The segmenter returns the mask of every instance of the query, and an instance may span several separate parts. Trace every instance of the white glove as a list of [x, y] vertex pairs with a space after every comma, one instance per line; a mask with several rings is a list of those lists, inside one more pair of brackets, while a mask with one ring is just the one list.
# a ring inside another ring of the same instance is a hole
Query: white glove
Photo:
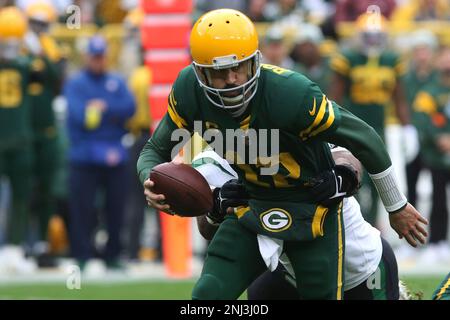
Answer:
[[403, 148], [405, 156], [405, 160], [407, 164], [414, 160], [417, 156], [420, 150], [419, 139], [417, 130], [413, 125], [409, 124], [404, 126], [403, 127]]

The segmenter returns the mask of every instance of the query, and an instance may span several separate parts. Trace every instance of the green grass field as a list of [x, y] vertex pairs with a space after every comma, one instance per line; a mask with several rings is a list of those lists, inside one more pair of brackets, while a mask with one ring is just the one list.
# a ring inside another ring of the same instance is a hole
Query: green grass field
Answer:
[[[87, 283], [82, 285], [80, 290], [70, 290], [65, 287], [65, 283], [29, 284], [0, 285], [0, 299], [82, 299], [93, 300], [98, 299], [143, 300], [167, 300], [190, 299], [191, 290], [195, 281], [160, 281], [144, 282], [140, 281], [138, 282], [124, 282], [105, 284]], [[417, 293], [423, 300], [429, 300], [433, 292], [442, 280], [444, 275], [441, 277], [436, 276], [422, 277], [401, 277], [411, 291]], [[245, 299], [245, 294], [240, 298]]]

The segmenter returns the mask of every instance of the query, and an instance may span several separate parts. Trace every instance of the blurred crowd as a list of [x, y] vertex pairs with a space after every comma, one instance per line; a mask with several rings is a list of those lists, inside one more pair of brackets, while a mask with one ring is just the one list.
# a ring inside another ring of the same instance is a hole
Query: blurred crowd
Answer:
[[[152, 71], [145, 64], [145, 49], [142, 45], [140, 31], [145, 15], [139, 8], [139, 0], [53, 0], [0, 0], [0, 270], [7, 268], [22, 272], [53, 265], [62, 257], [75, 258], [82, 269], [91, 259], [103, 259], [108, 268], [123, 268], [123, 261], [162, 260], [159, 216], [147, 206], [136, 173], [135, 165], [141, 149], [151, 135], [152, 122], [148, 95], [152, 82]], [[415, 206], [422, 191], [416, 187], [420, 172], [431, 172], [433, 190], [430, 211], [430, 234], [427, 247], [422, 253], [426, 260], [435, 263], [450, 261], [450, 243], [448, 239], [448, 215], [446, 187], [450, 176], [450, 2], [446, 0], [241, 0], [214, 1], [196, 0], [192, 17], [192, 22], [204, 12], [223, 7], [241, 10], [257, 23], [264, 62], [300, 72], [318, 84], [326, 94], [367, 122], [384, 138], [386, 122], [400, 124], [403, 144], [399, 147], [404, 158], [409, 200]], [[68, 49], [52, 30], [64, 28], [72, 11], [67, 10], [72, 4], [81, 9], [80, 23], [102, 27], [112, 24], [120, 25], [122, 35], [113, 42], [99, 33], [78, 36], [84, 40]], [[367, 177], [359, 195], [366, 220], [377, 226], [378, 201], [376, 191]], [[153, 222], [152, 240], [147, 239], [148, 220]], [[110, 60], [112, 48], [117, 51], [115, 61]], [[377, 16], [374, 22], [367, 13]]]

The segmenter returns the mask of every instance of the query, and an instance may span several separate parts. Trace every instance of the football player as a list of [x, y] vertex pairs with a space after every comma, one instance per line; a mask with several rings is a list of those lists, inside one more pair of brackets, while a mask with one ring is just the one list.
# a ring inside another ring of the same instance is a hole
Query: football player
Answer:
[[[154, 182], [149, 178], [151, 170], [157, 164], [169, 161], [178, 141], [171, 141], [172, 133], [201, 132], [207, 127], [214, 127], [215, 132], [219, 132], [229, 150], [221, 151], [233, 162], [232, 167], [238, 174], [250, 196], [249, 205], [238, 209], [235, 215], [228, 215], [220, 225], [209, 247], [201, 275], [192, 292], [193, 299], [236, 299], [267, 267], [259, 253], [257, 236], [263, 236], [282, 247], [289, 258], [297, 278], [297, 290], [303, 299], [342, 299], [344, 249], [341, 202], [323, 206], [311, 200], [311, 192], [323, 192], [312, 187], [311, 180], [322, 171], [331, 174], [336, 187], [330, 198], [334, 198], [342, 193], [339, 175], [343, 173], [336, 169], [327, 142], [347, 148], [361, 161], [372, 177], [390, 217], [391, 226], [413, 246], [424, 241], [426, 232], [421, 224], [427, 222], [409, 203], [398, 187], [389, 156], [381, 139], [371, 127], [326, 97], [318, 86], [300, 74], [272, 65], [262, 65], [255, 26], [243, 13], [229, 9], [219, 9], [207, 13], [198, 19], [191, 32], [190, 43], [193, 64], [181, 71], [170, 94], [168, 111], [144, 148], [138, 161], [137, 168], [149, 205], [166, 212], [170, 207], [164, 202], [164, 195], [152, 192]], [[260, 153], [246, 160], [252, 154], [235, 147], [236, 136], [228, 133], [254, 132], [264, 128], [271, 133], [271, 139], [260, 139], [256, 142], [248, 140], [249, 136], [243, 135], [236, 137], [249, 150], [259, 145]], [[272, 150], [275, 144], [279, 149], [268, 155], [267, 150]], [[224, 194], [218, 194], [225, 201]]]
[[27, 21], [21, 11], [15, 7], [0, 8], [0, 176], [4, 175], [9, 178], [12, 191], [12, 209], [8, 219], [7, 238], [7, 243], [17, 246], [23, 245], [26, 237], [26, 227], [29, 220], [28, 215], [28, 208], [31, 184], [30, 180], [32, 160], [31, 142], [32, 134], [30, 114], [30, 101], [28, 93], [28, 86], [32, 80], [30, 70], [30, 61], [28, 57], [21, 55], [22, 44], [23, 38], [27, 30]]
[[[48, 2], [42, 1], [33, 2], [24, 9], [30, 29], [25, 38], [28, 51], [32, 59], [32, 69], [35, 75], [39, 77], [39, 83], [35, 83], [29, 87], [31, 98], [31, 103], [33, 134], [33, 145], [34, 163], [33, 167], [34, 177], [34, 193], [33, 200], [39, 227], [39, 244], [46, 244], [48, 226], [51, 215], [56, 214], [55, 177], [61, 159], [57, 155], [61, 154], [58, 142], [56, 121], [53, 109], [53, 100], [59, 92], [62, 80], [64, 59], [58, 46], [48, 32], [50, 25], [56, 21], [56, 11]], [[45, 246], [37, 249], [46, 250]]]
[[[343, 224], [345, 228], [344, 287], [344, 300], [399, 300], [399, 288], [398, 269], [396, 259], [392, 249], [387, 241], [380, 237], [380, 232], [363, 219], [358, 202], [354, 197], [343, 198]], [[298, 299], [298, 295], [295, 285], [295, 275], [286, 255], [280, 255], [279, 263], [274, 272], [266, 271], [248, 287], [248, 300], [275, 300]], [[212, 188], [221, 188], [229, 181], [239, 178], [227, 161], [221, 158], [211, 150], [200, 153], [194, 159], [191, 165], [204, 176]], [[361, 179], [362, 168], [357, 159], [340, 148], [332, 148], [332, 155], [337, 166], [350, 166], [349, 175], [343, 175], [343, 184], [349, 186], [348, 195], [356, 192]], [[208, 223], [206, 216], [199, 216], [197, 221], [200, 232], [207, 240], [211, 240], [218, 227]], [[243, 191], [233, 201], [244, 206], [249, 199], [243, 199]], [[322, 178], [316, 183], [324, 185], [335, 182]], [[220, 220], [221, 212], [212, 213]], [[315, 201], [320, 202], [324, 199], [321, 194]], [[264, 256], [264, 246], [259, 246], [260, 251]], [[327, 177], [322, 173], [320, 177]], [[353, 183], [357, 179], [359, 183]]]
[[444, 261], [450, 258], [450, 252], [447, 238], [449, 213], [447, 207], [447, 200], [446, 187], [450, 182], [450, 116], [449, 112], [450, 104], [450, 47], [443, 47], [438, 56], [437, 62], [438, 75], [436, 80], [428, 83], [418, 93], [415, 99], [413, 107], [418, 112], [416, 116], [418, 125], [421, 127], [420, 134], [423, 159], [424, 163], [431, 172], [433, 188], [432, 199], [432, 206], [430, 216], [430, 235], [427, 253], [424, 260], [433, 261]]
[[450, 300], [450, 273], [449, 273], [439, 286], [435, 292], [433, 294], [432, 299], [435, 300]]
[[[384, 139], [385, 119], [385, 110], [389, 110], [393, 101], [397, 117], [401, 123], [408, 142], [404, 144], [406, 151], [410, 150], [408, 154], [418, 150], [418, 141], [416, 128], [410, 124], [409, 112], [399, 78], [406, 72], [406, 61], [402, 59], [395, 53], [387, 50], [388, 39], [387, 26], [387, 21], [382, 15], [374, 13], [367, 13], [360, 16], [356, 21], [357, 35], [357, 48], [345, 50], [331, 58], [330, 65], [334, 73], [329, 92], [330, 98], [339, 103], [344, 103], [350, 112], [366, 122]], [[360, 194], [365, 199], [369, 197], [369, 201], [361, 201], [366, 220], [375, 226], [378, 209], [378, 197], [376, 187], [371, 181], [369, 175], [365, 174], [363, 180], [363, 184]]]

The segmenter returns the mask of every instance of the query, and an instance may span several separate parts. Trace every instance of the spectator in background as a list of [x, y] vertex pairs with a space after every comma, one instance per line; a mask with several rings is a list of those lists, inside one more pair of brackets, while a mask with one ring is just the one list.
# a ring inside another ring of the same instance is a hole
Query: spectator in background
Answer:
[[97, 25], [102, 26], [106, 24], [117, 23], [121, 23], [127, 14], [127, 9], [125, 5], [124, 6], [125, 1], [121, 0], [98, 0], [94, 2], [98, 3], [97, 4], [95, 9], [95, 13], [96, 21]]
[[285, 35], [290, 34], [294, 34], [297, 30], [299, 25], [305, 22], [305, 12], [300, 6], [296, 0], [277, 0], [268, 3], [265, 11], [269, 20], [274, 21], [275, 24], [282, 29]]
[[331, 79], [331, 73], [328, 65], [328, 61], [321, 55], [320, 49], [320, 45], [324, 39], [323, 40], [323, 35], [319, 27], [309, 24], [305, 24], [298, 28], [298, 34], [295, 40], [293, 49], [290, 56], [295, 61], [294, 70], [303, 74], [321, 87], [324, 93], [328, 93], [329, 84]]
[[[431, 31], [425, 30], [418, 30], [411, 35], [410, 40], [412, 45], [411, 60], [408, 72], [403, 79], [404, 87], [409, 89], [405, 91], [408, 106], [411, 113], [413, 122], [419, 131], [421, 130], [416, 121], [416, 113], [412, 107], [417, 93], [428, 83], [433, 83], [436, 79], [436, 72], [434, 66], [435, 52], [438, 46], [438, 42], [436, 37]], [[420, 151], [417, 156], [406, 166], [408, 197], [410, 203], [415, 207], [417, 198], [416, 186], [420, 172], [425, 168]]]
[[86, 58], [86, 68], [67, 81], [64, 88], [64, 93], [68, 103], [68, 116], [67, 120], [70, 144], [69, 151], [69, 208], [70, 212], [69, 229], [69, 234], [72, 256], [78, 260], [82, 269], [89, 258], [94, 258], [94, 249], [93, 240], [96, 218], [96, 208], [95, 204], [100, 191], [104, 192], [103, 203], [108, 240], [103, 257], [108, 267], [117, 267], [121, 248], [120, 239], [126, 196], [124, 184], [127, 178], [126, 164], [128, 156], [127, 151], [120, 141], [126, 132], [125, 124], [135, 111], [134, 100], [123, 79], [119, 76], [108, 72], [106, 64], [106, 51], [107, 47], [105, 39], [99, 36], [94, 36], [89, 40]]
[[213, 10], [221, 8], [225, 8], [234, 9], [242, 12], [246, 12], [247, 6], [247, 0], [217, 0], [213, 1], [209, 0], [194, 0], [196, 9], [196, 13], [194, 14], [194, 18], [199, 17], [204, 13]]
[[288, 50], [287, 46], [285, 42], [285, 37], [283, 31], [279, 26], [273, 26], [268, 29], [262, 41], [261, 50], [263, 58], [263, 63], [266, 63], [278, 66], [283, 68], [290, 69], [294, 68], [294, 63], [292, 59], [288, 56]]
[[301, 6], [306, 13], [307, 17], [307, 21], [314, 24], [319, 25], [323, 23], [328, 19], [334, 15], [335, 11], [335, 5], [333, 0], [301, 0]]
[[417, 117], [421, 130], [419, 131], [422, 150], [423, 160], [427, 167], [431, 170], [433, 186], [432, 208], [430, 218], [430, 230], [429, 245], [421, 258], [423, 261], [432, 265], [439, 262], [450, 263], [450, 245], [447, 238], [448, 228], [448, 213], [446, 188], [450, 181], [450, 68], [450, 48], [448, 47], [442, 50], [439, 55], [436, 66], [439, 73], [437, 81], [429, 83], [422, 88], [417, 95], [414, 104], [414, 108], [418, 113]]
[[64, 61], [58, 46], [55, 41], [48, 33], [49, 25], [57, 20], [56, 12], [53, 7], [44, 1], [37, 1], [28, 6], [25, 11], [28, 18], [30, 29], [26, 36], [27, 48], [32, 58], [32, 69], [40, 78], [40, 83], [30, 86], [31, 104], [33, 132], [33, 148], [34, 158], [33, 175], [34, 179], [33, 206], [39, 227], [38, 238], [33, 254], [39, 255], [47, 253], [47, 231], [50, 217], [56, 213], [55, 177], [59, 164], [56, 155], [60, 154], [57, 136], [57, 130], [53, 108], [53, 100], [59, 93], [63, 75], [63, 67]]
[[267, 13], [266, 7], [268, 2], [268, 0], [249, 0], [248, 3], [247, 13], [249, 18], [254, 22], [267, 22], [271, 21], [271, 20]]
[[274, 1], [269, 1], [268, 5], [267, 6], [267, 12], [271, 14], [273, 20], [278, 20], [288, 16], [294, 13], [299, 11], [298, 1], [296, 0], [276, 0]]
[[450, 20], [450, 2], [447, 0], [412, 0], [399, 7], [398, 7], [392, 15], [392, 19], [395, 25], [406, 25], [412, 22], [426, 21], [443, 20]]
[[367, 12], [370, 6], [375, 6], [379, 8], [379, 13], [383, 16], [389, 19], [394, 11], [396, 7], [396, 0], [357, 0], [359, 1], [351, 0], [337, 0], [336, 3], [335, 24], [337, 25], [341, 22], [351, 22], [356, 21], [359, 16]]

